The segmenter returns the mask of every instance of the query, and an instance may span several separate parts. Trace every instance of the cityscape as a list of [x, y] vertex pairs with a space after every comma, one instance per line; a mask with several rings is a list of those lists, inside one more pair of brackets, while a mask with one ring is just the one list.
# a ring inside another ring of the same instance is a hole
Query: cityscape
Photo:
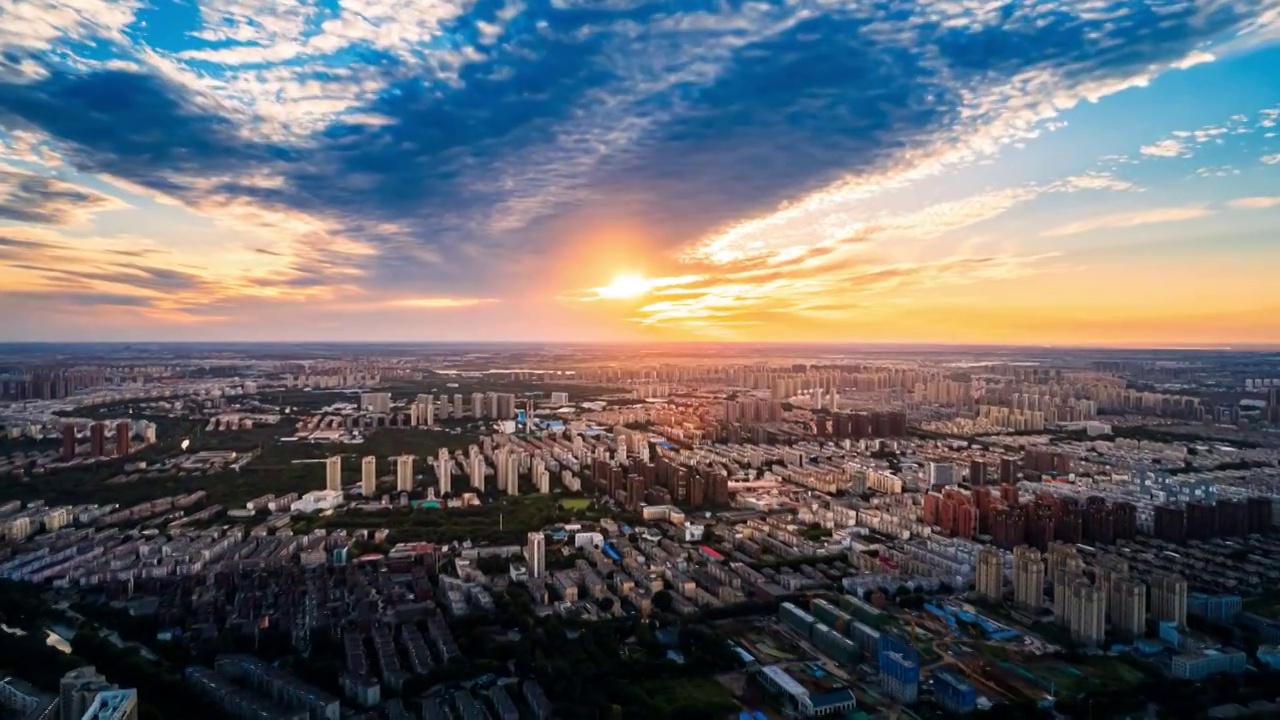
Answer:
[[0, 534], [4, 657], [24, 657], [4, 678], [3, 704], [17, 717], [447, 718], [748, 717], [1104, 717], [1110, 717], [1273, 716], [1280, 655], [1280, 533], [1280, 361], [1269, 352], [673, 345], [636, 352], [611, 346], [315, 345], [69, 345], [11, 349], [3, 360]]
[[1280, 0], [0, 0], [0, 720], [1196, 720], [1280, 718], [1280, 37]]

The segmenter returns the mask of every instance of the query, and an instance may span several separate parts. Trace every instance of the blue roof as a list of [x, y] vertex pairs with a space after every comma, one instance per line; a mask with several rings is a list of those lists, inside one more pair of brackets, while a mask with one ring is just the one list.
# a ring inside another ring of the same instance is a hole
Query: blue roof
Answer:
[[845, 704], [852, 702], [856, 702], [856, 698], [853, 692], [848, 688], [840, 688], [811, 696], [810, 699], [815, 710], [820, 710], [827, 707]]

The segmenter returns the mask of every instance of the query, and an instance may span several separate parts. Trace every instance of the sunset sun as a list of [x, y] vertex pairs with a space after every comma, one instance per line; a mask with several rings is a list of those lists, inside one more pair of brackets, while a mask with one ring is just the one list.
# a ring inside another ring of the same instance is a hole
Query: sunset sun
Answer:
[[634, 274], [625, 274], [617, 276], [607, 285], [594, 290], [601, 299], [633, 299], [644, 295], [649, 292], [652, 286], [652, 282], [640, 275]]

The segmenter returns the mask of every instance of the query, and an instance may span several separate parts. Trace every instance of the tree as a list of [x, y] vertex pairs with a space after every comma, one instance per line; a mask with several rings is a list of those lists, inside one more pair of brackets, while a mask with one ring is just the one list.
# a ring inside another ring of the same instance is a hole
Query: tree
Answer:
[[652, 606], [662, 613], [670, 613], [673, 603], [673, 597], [669, 590], [664, 589], [656, 592], [652, 599]]

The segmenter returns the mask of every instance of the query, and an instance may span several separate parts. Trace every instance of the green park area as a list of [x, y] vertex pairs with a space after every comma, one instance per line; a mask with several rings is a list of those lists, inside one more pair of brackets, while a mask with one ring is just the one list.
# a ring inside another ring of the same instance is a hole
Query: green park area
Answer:
[[[0, 496], [26, 501], [43, 499], [52, 504], [99, 503], [135, 504], [166, 495], [205, 490], [211, 502], [236, 505], [265, 494], [301, 493], [324, 487], [324, 459], [332, 455], [342, 455], [344, 483], [357, 483], [360, 478], [360, 458], [369, 454], [379, 458], [379, 476], [393, 472], [389, 457], [408, 454], [419, 458], [416, 471], [434, 483], [433, 462], [441, 448], [464, 451], [481, 440], [478, 434], [454, 430], [414, 428], [383, 428], [372, 431], [361, 443], [318, 443], [286, 439], [295, 435], [296, 422], [284, 419], [276, 425], [229, 431], [205, 431], [205, 421], [176, 419], [162, 416], [133, 416], [157, 423], [157, 442], [122, 458], [113, 458], [23, 478], [0, 477]], [[164, 469], [165, 463], [182, 456], [181, 442], [188, 441], [187, 453], [227, 451], [253, 455], [239, 470], [219, 470], [206, 473]], [[125, 466], [134, 466], [126, 475]]]
[[728, 718], [742, 708], [726, 687], [711, 677], [692, 676], [648, 680], [637, 683], [636, 690], [645, 700], [645, 706], [651, 717], [672, 718]]
[[[205, 418], [179, 418], [149, 414], [145, 403], [124, 403], [78, 408], [69, 415], [99, 420], [127, 417], [156, 423], [157, 442], [122, 458], [113, 458], [45, 473], [0, 477], [0, 496], [27, 501], [41, 499], [54, 504], [97, 503], [134, 504], [169, 495], [205, 490], [211, 502], [234, 506], [265, 494], [301, 493], [324, 487], [324, 459], [335, 454], [343, 458], [343, 484], [359, 483], [361, 457], [371, 455], [379, 458], [379, 477], [393, 473], [390, 457], [401, 455], [417, 456], [416, 473], [429, 485], [435, 483], [434, 460], [441, 449], [466, 452], [470, 445], [481, 443], [481, 430], [469, 420], [446, 421], [436, 428], [382, 428], [369, 432], [360, 443], [334, 443], [294, 440], [300, 418], [331, 405], [355, 400], [354, 392], [294, 389], [259, 393], [257, 401], [292, 409], [276, 425], [210, 432]], [[472, 392], [510, 392], [522, 396], [546, 399], [553, 392], [567, 392], [572, 402], [626, 392], [624, 388], [576, 384], [563, 381], [513, 381], [494, 377], [429, 375], [423, 379], [397, 380], [377, 389], [391, 392], [395, 401], [407, 400], [421, 393], [468, 395]], [[165, 465], [183, 456], [182, 442], [187, 441], [186, 453], [229, 451], [253, 456], [237, 470], [183, 471]], [[11, 441], [8, 452], [58, 449], [58, 441]], [[564, 511], [583, 511], [590, 501], [567, 502]]]

